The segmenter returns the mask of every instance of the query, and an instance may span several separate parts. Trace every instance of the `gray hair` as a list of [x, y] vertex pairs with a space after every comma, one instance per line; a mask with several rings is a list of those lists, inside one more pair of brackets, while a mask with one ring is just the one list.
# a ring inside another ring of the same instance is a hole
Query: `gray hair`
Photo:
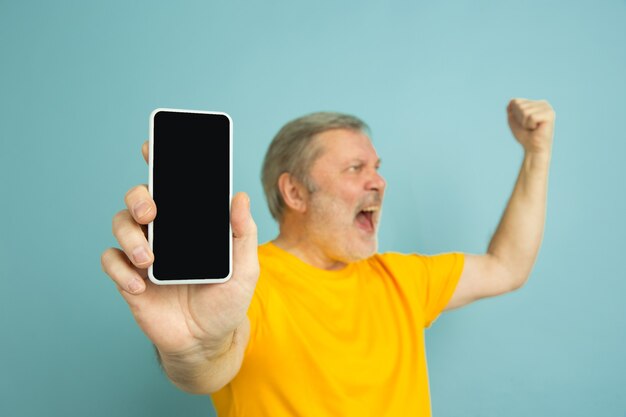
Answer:
[[270, 211], [274, 219], [281, 221], [285, 207], [285, 203], [278, 186], [278, 179], [284, 173], [288, 173], [303, 184], [309, 192], [314, 192], [316, 187], [310, 178], [309, 172], [314, 162], [321, 154], [322, 150], [320, 146], [316, 146], [313, 139], [320, 133], [334, 129], [345, 129], [369, 133], [369, 128], [366, 123], [355, 116], [332, 112], [317, 112], [300, 117], [289, 122], [277, 133], [269, 147], [264, 159], [261, 176], [263, 187]]

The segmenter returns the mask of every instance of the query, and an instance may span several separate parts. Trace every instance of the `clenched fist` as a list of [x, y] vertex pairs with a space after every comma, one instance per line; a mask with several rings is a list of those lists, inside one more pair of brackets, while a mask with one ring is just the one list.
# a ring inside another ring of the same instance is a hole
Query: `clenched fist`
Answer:
[[531, 100], [520, 98], [510, 100], [507, 109], [509, 125], [514, 136], [528, 154], [550, 154], [552, 145], [555, 117], [555, 112], [546, 100]]

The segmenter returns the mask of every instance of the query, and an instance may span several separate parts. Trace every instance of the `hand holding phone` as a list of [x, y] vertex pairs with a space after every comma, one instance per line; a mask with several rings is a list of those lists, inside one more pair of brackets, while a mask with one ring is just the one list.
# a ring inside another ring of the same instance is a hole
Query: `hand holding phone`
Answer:
[[[155, 258], [150, 249], [145, 232], [146, 226], [161, 215], [161, 207], [157, 206], [145, 185], [138, 185], [130, 190], [125, 197], [126, 209], [120, 211], [113, 218], [113, 233], [121, 248], [110, 248], [104, 251], [101, 257], [102, 268], [111, 278], [128, 304], [135, 319], [143, 331], [162, 354], [182, 355], [186, 352], [199, 352], [209, 355], [211, 347], [216, 348], [230, 342], [235, 333], [238, 339], [235, 348], [242, 349], [247, 343], [247, 322], [246, 313], [254, 292], [259, 273], [256, 226], [250, 212], [248, 196], [240, 192], [231, 200], [230, 221], [232, 231], [232, 276], [228, 281], [214, 285], [157, 285], [147, 279], [147, 270]], [[206, 220], [202, 209], [190, 204], [190, 213], [180, 220], [181, 227], [191, 229], [196, 222]], [[190, 202], [202, 201], [203, 188], [188, 196]], [[141, 150], [147, 163], [149, 158], [149, 147], [147, 141]], [[223, 369], [239, 369], [231, 364], [225, 364]], [[183, 247], [191, 243], [193, 240], [177, 242]], [[187, 151], [195, 152], [192, 145]]]

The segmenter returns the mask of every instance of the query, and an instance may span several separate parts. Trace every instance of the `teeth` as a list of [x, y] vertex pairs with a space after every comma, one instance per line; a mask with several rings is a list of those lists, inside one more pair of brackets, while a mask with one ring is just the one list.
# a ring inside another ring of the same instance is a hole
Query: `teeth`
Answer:
[[380, 208], [376, 206], [372, 207], [367, 207], [361, 210], [361, 211], [372, 212], [380, 210]]

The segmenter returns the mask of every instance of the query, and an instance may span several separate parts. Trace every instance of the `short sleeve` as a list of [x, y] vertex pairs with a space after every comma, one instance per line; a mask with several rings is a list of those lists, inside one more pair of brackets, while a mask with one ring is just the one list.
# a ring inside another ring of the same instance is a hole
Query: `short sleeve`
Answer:
[[421, 298], [424, 303], [424, 326], [428, 327], [432, 324], [445, 308], [449, 302], [455, 290], [463, 270], [464, 262], [464, 255], [461, 253], [447, 253], [438, 255], [426, 256], [418, 255], [424, 263], [426, 275], [423, 282], [424, 284], [423, 289], [424, 293]]

